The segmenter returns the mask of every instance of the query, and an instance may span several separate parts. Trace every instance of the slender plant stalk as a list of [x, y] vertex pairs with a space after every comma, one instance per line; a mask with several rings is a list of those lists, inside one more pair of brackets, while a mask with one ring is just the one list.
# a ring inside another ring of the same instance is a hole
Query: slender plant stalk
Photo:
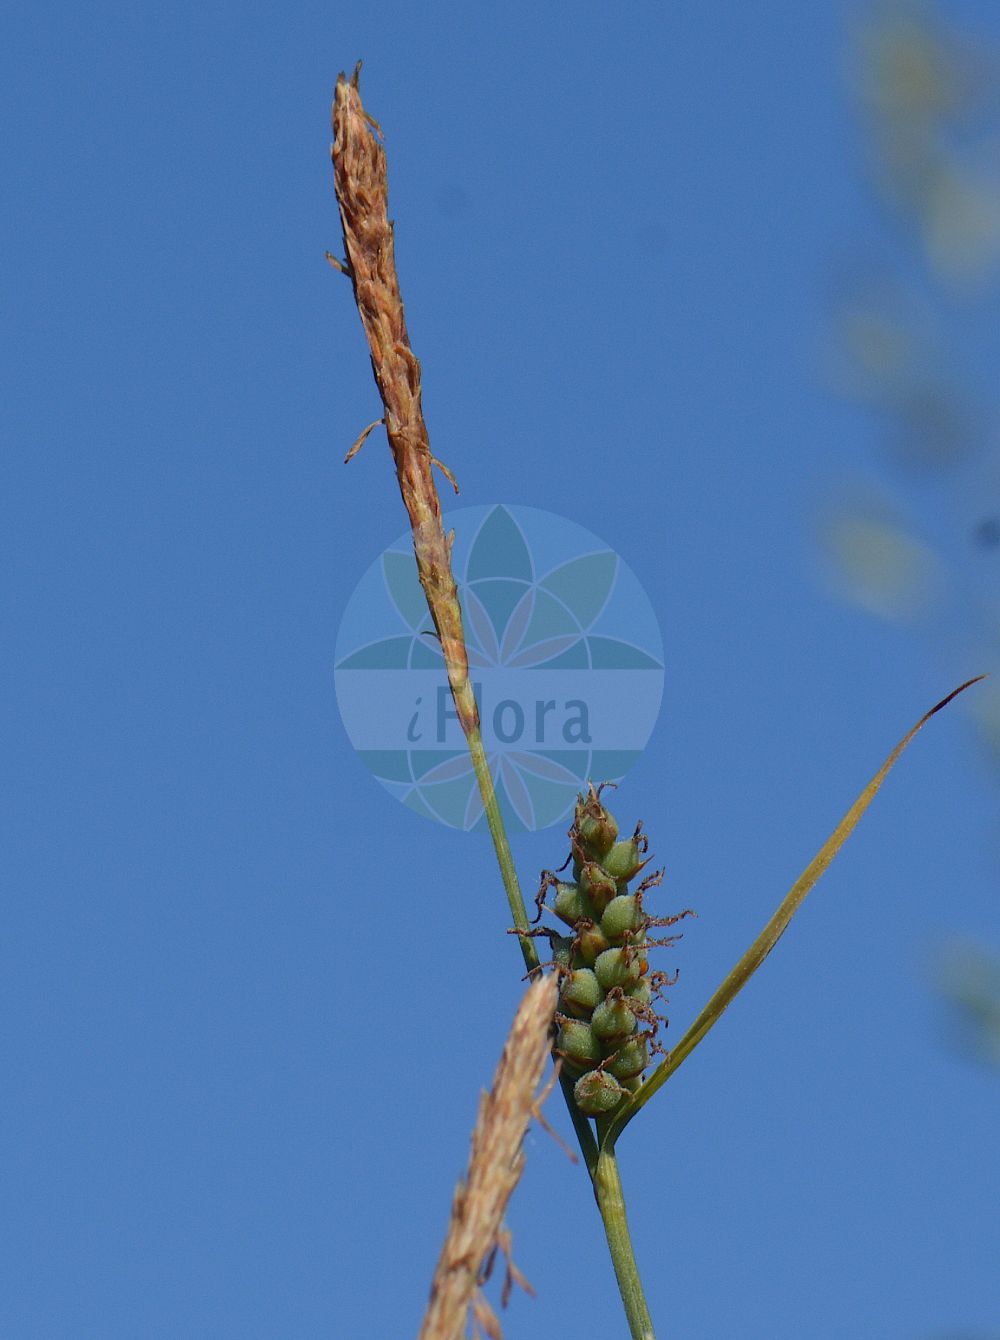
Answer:
[[653, 1326], [643, 1291], [629, 1232], [624, 1197], [614, 1147], [603, 1147], [600, 1153], [594, 1176], [594, 1188], [630, 1330], [631, 1340], [655, 1340]]
[[483, 744], [478, 722], [466, 732], [467, 743], [484, 807], [488, 827], [494, 847], [510, 909], [517, 929], [521, 933], [517, 936], [527, 969], [533, 973], [540, 965], [534, 941], [529, 935], [530, 927], [513, 858]]

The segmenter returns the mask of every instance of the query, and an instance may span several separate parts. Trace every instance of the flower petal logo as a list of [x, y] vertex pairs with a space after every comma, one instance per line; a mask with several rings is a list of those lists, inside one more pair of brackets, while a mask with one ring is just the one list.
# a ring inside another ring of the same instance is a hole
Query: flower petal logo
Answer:
[[[455, 531], [453, 565], [464, 617], [472, 680], [481, 712], [483, 737], [505, 823], [511, 832], [534, 831], [565, 822], [586, 779], [619, 780], [642, 752], [659, 713], [663, 681], [662, 642], [653, 609], [633, 573], [614, 551], [580, 525], [553, 514], [528, 507], [499, 505], [456, 509], [444, 519]], [[408, 807], [440, 823], [467, 830], [486, 826], [480, 796], [447, 684], [442, 653], [420, 588], [408, 533], [390, 546], [365, 574], [349, 601], [338, 636], [335, 671], [336, 692], [345, 728], [360, 758], [384, 786]]]

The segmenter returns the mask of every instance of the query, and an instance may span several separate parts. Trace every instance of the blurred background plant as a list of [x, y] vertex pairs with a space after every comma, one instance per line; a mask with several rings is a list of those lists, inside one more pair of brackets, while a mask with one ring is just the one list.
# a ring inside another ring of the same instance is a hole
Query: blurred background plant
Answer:
[[[886, 0], [854, 18], [848, 49], [847, 82], [859, 136], [869, 203], [862, 241], [851, 246], [834, 273], [827, 377], [837, 393], [867, 417], [865, 468], [840, 480], [820, 526], [829, 579], [837, 594], [876, 616], [910, 629], [948, 670], [993, 668], [1000, 657], [1000, 334], [1000, 54], [936, 10], [905, 0]], [[1000, 955], [970, 940], [956, 940], [937, 956], [929, 977], [952, 1014], [952, 1035], [966, 1054], [1000, 1065]], [[1000, 784], [1000, 680], [995, 675], [967, 705], [986, 764]]]
[[975, 942], [955, 940], [941, 953], [937, 966], [936, 985], [952, 1006], [952, 1038], [956, 1047], [974, 1059], [995, 1066], [1000, 1066], [1000, 960]]

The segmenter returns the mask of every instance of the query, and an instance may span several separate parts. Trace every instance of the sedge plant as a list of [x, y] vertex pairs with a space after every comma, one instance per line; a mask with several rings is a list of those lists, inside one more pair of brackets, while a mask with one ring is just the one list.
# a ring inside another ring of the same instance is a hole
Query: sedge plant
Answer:
[[[334, 98], [332, 162], [344, 244], [343, 258], [326, 253], [331, 264], [349, 278], [368, 343], [383, 414], [364, 430], [346, 456], [350, 461], [376, 427], [384, 426], [411, 529], [418, 575], [441, 647], [452, 695], [471, 758], [518, 943], [529, 977], [536, 978], [550, 965], [559, 981], [551, 1047], [560, 1064], [559, 1081], [600, 1213], [632, 1340], [656, 1340], [630, 1235], [616, 1156], [617, 1141], [708, 1033], [774, 947], [793, 916], [849, 836], [907, 745], [931, 717], [982, 676], [967, 681], [930, 709], [897, 744], [677, 1044], [667, 1053], [658, 1040], [657, 1000], [670, 979], [650, 967], [649, 951], [676, 938], [652, 933], [673, 926], [691, 910], [656, 917], [646, 906], [648, 895], [661, 883], [662, 871], [643, 875], [648, 845], [640, 824], [624, 839], [598, 785], [591, 784], [577, 802], [563, 874], [544, 872], [536, 903], [537, 921], [546, 909], [562, 924], [557, 928], [531, 925], [484, 749], [477, 704], [470, 680], [461, 608], [451, 565], [451, 537], [445, 532], [433, 468], [437, 465], [457, 492], [452, 472], [432, 455], [421, 403], [421, 368], [409, 341], [394, 256], [393, 225], [389, 219], [386, 157], [379, 125], [363, 106], [359, 88], [360, 62], [352, 76], [339, 75]], [[549, 956], [543, 964], [537, 945], [547, 939]]]

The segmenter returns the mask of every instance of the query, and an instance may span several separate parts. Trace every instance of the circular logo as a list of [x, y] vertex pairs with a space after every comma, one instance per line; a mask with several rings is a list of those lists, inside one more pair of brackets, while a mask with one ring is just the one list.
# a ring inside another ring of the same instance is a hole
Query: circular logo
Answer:
[[[658, 716], [663, 686], [662, 644], [655, 614], [635, 575], [614, 551], [582, 526], [554, 514], [529, 507], [496, 505], [456, 509], [445, 515], [445, 529], [454, 528], [453, 567], [463, 613], [472, 681], [481, 716], [483, 739], [504, 820], [510, 832], [534, 831], [565, 822], [586, 779], [619, 780], [643, 751]], [[446, 678], [443, 657], [416, 573], [409, 531], [385, 550], [362, 578], [348, 603], [336, 641], [335, 688], [345, 728], [359, 757], [384, 786], [406, 806], [437, 822], [467, 830], [486, 826], [481, 800]]]

